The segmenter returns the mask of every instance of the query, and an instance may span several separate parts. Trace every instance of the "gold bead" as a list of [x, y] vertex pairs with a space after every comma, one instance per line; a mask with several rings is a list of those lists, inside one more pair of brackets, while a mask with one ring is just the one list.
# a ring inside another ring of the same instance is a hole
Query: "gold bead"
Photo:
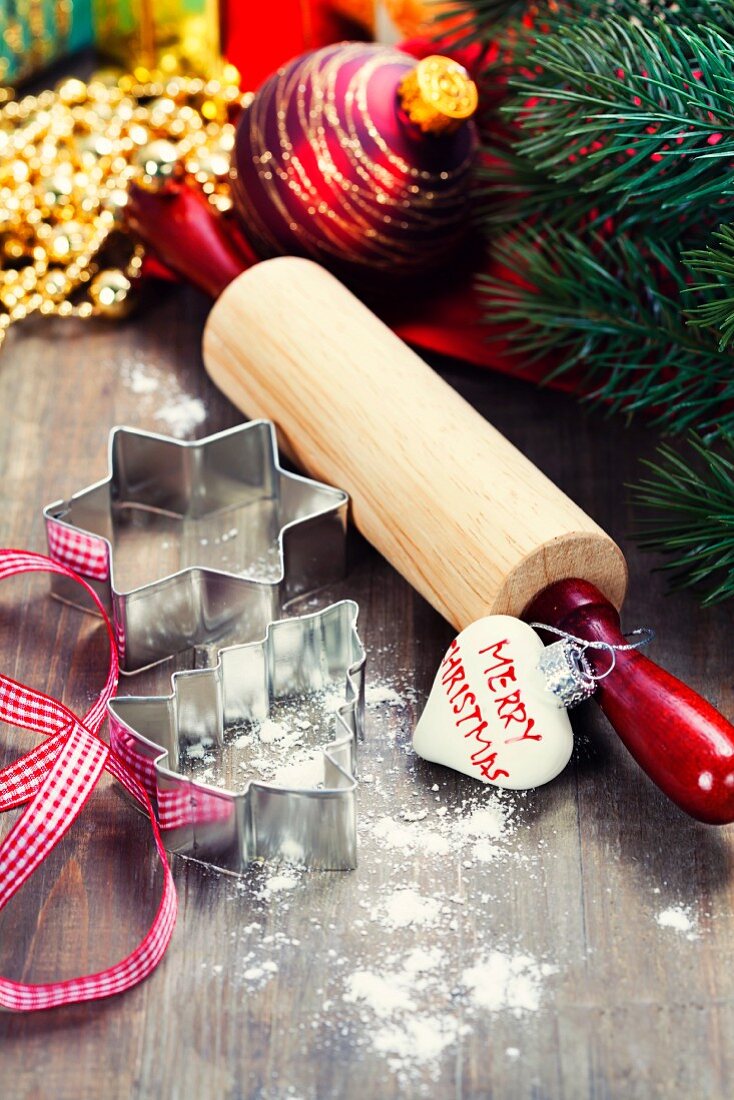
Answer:
[[79, 139], [78, 144], [79, 152], [83, 159], [89, 158], [92, 163], [101, 157], [110, 155], [113, 151], [114, 147], [112, 141], [104, 135], [90, 134]]
[[84, 103], [87, 99], [87, 85], [82, 81], [75, 78], [69, 78], [61, 83], [57, 89], [60, 100], [67, 105]]
[[84, 246], [84, 233], [79, 224], [73, 221], [69, 221], [53, 235], [49, 244], [49, 255], [53, 260], [62, 262], [67, 261]]
[[[155, 190], [177, 173], [197, 174], [211, 202], [223, 211], [232, 203], [225, 187], [234, 128], [228, 121], [228, 105], [240, 97], [231, 71], [222, 83], [148, 70], [141, 66], [133, 74], [99, 73], [87, 84], [73, 77], [66, 80], [56, 89], [8, 103], [8, 94], [0, 89], [0, 342], [6, 326], [34, 311], [63, 316], [122, 316], [130, 310], [143, 261], [141, 247], [133, 249], [124, 269], [98, 270], [98, 256], [110, 233], [126, 232], [123, 213], [131, 180]], [[89, 297], [72, 305], [70, 294], [88, 288]]]
[[134, 161], [143, 171], [143, 179], [139, 181], [141, 185], [151, 190], [158, 190], [173, 174], [179, 159], [179, 151], [178, 146], [163, 139], [158, 139], [142, 147], [134, 156]]
[[128, 129], [128, 138], [131, 143], [130, 148], [137, 146], [143, 147], [149, 142], [149, 132], [146, 126], [141, 124], [135, 123]]
[[62, 201], [71, 194], [73, 189], [73, 182], [71, 176], [66, 172], [59, 170], [52, 175], [45, 185], [44, 194], [44, 199], [49, 206]]
[[176, 104], [173, 99], [167, 96], [162, 96], [154, 99], [147, 105], [149, 110], [153, 113], [157, 113], [163, 116], [172, 115], [176, 112]]
[[3, 251], [8, 258], [16, 260], [22, 258], [25, 254], [25, 246], [22, 241], [16, 238], [10, 238], [5, 240], [3, 247]]
[[47, 275], [43, 285], [43, 288], [46, 294], [54, 298], [61, 297], [67, 292], [68, 284], [67, 278], [64, 273], [58, 270], [52, 270]]
[[108, 269], [99, 272], [94, 278], [89, 287], [89, 295], [97, 313], [111, 319], [118, 319], [126, 316], [131, 310], [133, 303], [130, 296], [131, 282], [120, 269]]
[[226, 177], [229, 172], [230, 162], [227, 155], [218, 151], [205, 149], [197, 152], [198, 170], [204, 173], [204, 181], [207, 177], [212, 176], [221, 178]]
[[112, 216], [113, 220], [115, 224], [121, 224], [124, 220], [124, 214], [125, 208], [128, 202], [128, 192], [123, 188], [117, 187], [112, 190], [104, 199], [105, 212], [109, 212]]

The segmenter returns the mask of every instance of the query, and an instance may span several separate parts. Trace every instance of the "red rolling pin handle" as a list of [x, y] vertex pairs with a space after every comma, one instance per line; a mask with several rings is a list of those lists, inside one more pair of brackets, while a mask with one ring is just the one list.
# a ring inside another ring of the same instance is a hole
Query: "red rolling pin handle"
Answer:
[[[678, 805], [696, 819], [713, 825], [734, 822], [734, 727], [717, 710], [681, 681], [666, 672], [637, 650], [617, 651], [614, 669], [599, 681], [595, 698], [622, 741], [651, 779]], [[579, 579], [556, 582], [538, 595], [524, 612], [524, 619], [543, 622], [583, 639], [621, 645], [627, 641], [621, 631], [618, 612], [593, 585]], [[609, 651], [589, 649], [585, 655], [598, 676], [609, 667]]]
[[131, 187], [126, 213], [127, 224], [153, 251], [157, 259], [178, 275], [182, 276], [214, 299], [240, 274], [256, 260], [234, 222], [215, 217], [206, 197], [199, 191], [176, 181], [169, 181], [160, 191], [152, 192], [135, 185]]

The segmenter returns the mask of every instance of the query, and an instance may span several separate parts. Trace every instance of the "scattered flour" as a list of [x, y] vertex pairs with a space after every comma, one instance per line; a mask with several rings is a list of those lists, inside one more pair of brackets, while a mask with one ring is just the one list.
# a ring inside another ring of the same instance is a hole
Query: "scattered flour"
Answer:
[[288, 874], [278, 874], [269, 879], [264, 889], [264, 896], [273, 895], [271, 894], [285, 890], [290, 890], [298, 885], [299, 879], [296, 875]]
[[263, 900], [270, 900], [275, 895], [283, 892], [292, 890], [299, 885], [302, 876], [302, 872], [294, 871], [278, 871], [270, 876], [263, 884], [257, 896]]
[[660, 927], [671, 929], [686, 935], [687, 939], [692, 940], [698, 938], [698, 932], [695, 919], [683, 905], [674, 905], [660, 911], [655, 918]]
[[405, 703], [404, 697], [393, 688], [383, 684], [372, 684], [367, 687], [365, 694], [365, 700], [368, 705], [377, 706], [385, 705], [392, 706], [399, 706]]
[[[530, 1060], [530, 1046], [519, 1041], [551, 999], [559, 965], [579, 955], [573, 943], [558, 942], [558, 956], [544, 958], [526, 923], [517, 928], [499, 920], [492, 903], [513, 890], [544, 891], [538, 856], [546, 842], [534, 829], [534, 817], [524, 810], [540, 804], [533, 793], [501, 792], [418, 762], [409, 743], [416, 699], [409, 685], [380, 682], [366, 693], [370, 707], [367, 744], [360, 748], [359, 824], [361, 864], [353, 876], [311, 874], [288, 866], [260, 868], [233, 891], [254, 908], [258, 920], [237, 929], [238, 944], [248, 937], [234, 977], [244, 980], [253, 995], [277, 973], [280, 953], [309, 951], [314, 957], [314, 988], [302, 994], [312, 998], [300, 1024], [305, 1048], [336, 1058], [346, 1043], [358, 1059], [378, 1060], [397, 1081], [386, 1084], [385, 1093], [422, 1100], [447, 1091], [462, 1057], [461, 1044], [466, 1034], [495, 1044], [495, 1054], [512, 1062]], [[309, 736], [323, 746], [324, 714], [344, 704], [336, 685], [329, 684], [312, 711], [272, 712], [270, 720], [281, 730], [251, 728], [237, 734], [255, 762], [272, 759], [268, 777], [288, 775], [287, 785], [296, 785], [295, 773], [323, 767], [323, 756]], [[698, 935], [695, 917], [681, 905], [657, 913], [657, 924], [692, 938]], [[346, 927], [340, 900], [351, 918]]]
[[399, 849], [405, 852], [421, 851], [425, 854], [440, 855], [448, 855], [451, 850], [450, 838], [419, 823], [408, 824], [389, 816], [384, 816], [374, 823], [371, 830], [373, 835], [387, 847], [391, 849]]
[[[334, 682], [322, 689], [271, 701], [269, 715], [258, 721], [254, 720], [227, 729], [222, 746], [211, 745], [211, 752], [204, 743], [191, 745], [181, 758], [187, 774], [222, 789], [242, 791], [250, 781], [263, 782], [286, 788], [317, 789], [324, 786], [327, 770], [324, 750], [341, 732], [333, 713], [347, 703], [348, 688], [346, 681], [338, 689]], [[288, 856], [295, 862], [303, 859], [303, 851]]]
[[156, 419], [163, 422], [168, 433], [177, 438], [185, 438], [191, 435], [206, 419], [206, 407], [203, 401], [199, 398], [182, 395], [167, 400], [165, 404], [157, 409], [154, 415]]
[[190, 437], [206, 418], [206, 406], [202, 400], [185, 392], [176, 378], [168, 371], [155, 365], [146, 363], [137, 357], [124, 359], [119, 366], [120, 377], [127, 388], [140, 399], [138, 406], [142, 415], [150, 415], [161, 422], [166, 432], [178, 438]]
[[385, 1057], [391, 1069], [403, 1076], [426, 1071], [434, 1071], [441, 1055], [467, 1030], [450, 1006], [441, 1006], [440, 999], [444, 994], [446, 955], [439, 947], [427, 948], [416, 947], [401, 957], [393, 957], [383, 972], [356, 970], [346, 978], [343, 999], [346, 1004], [355, 1005], [361, 1013], [361, 1022], [374, 1050]]
[[399, 1011], [411, 1012], [415, 1010], [415, 1001], [398, 974], [381, 975], [361, 969], [351, 974], [346, 981], [346, 992], [343, 999], [348, 1003], [360, 1002], [368, 1006], [373, 1013], [381, 1019], [392, 1017]]
[[464, 848], [465, 856], [476, 862], [486, 863], [508, 857], [508, 849], [504, 843], [514, 832], [513, 805], [494, 792], [486, 791], [481, 800], [469, 813], [450, 816], [445, 807], [439, 807], [431, 826], [426, 824], [427, 810], [414, 812], [402, 810], [399, 818], [385, 815], [368, 824], [368, 828], [384, 847], [406, 854], [415, 853], [425, 856], [445, 856]]
[[435, 1064], [445, 1049], [455, 1043], [460, 1030], [457, 1021], [451, 1017], [422, 1015], [408, 1018], [400, 1029], [388, 1027], [378, 1028], [373, 1038], [373, 1044], [376, 1051], [388, 1057], [388, 1063], [392, 1069], [399, 1072], [416, 1065], [425, 1066]]
[[259, 725], [257, 732], [260, 741], [267, 744], [279, 741], [286, 737], [290, 732], [287, 726], [271, 719], [264, 719]]
[[455, 830], [459, 835], [467, 837], [500, 838], [507, 834], [509, 826], [509, 816], [511, 812], [509, 804], [503, 805], [498, 798], [496, 801], [491, 801], [476, 809], [466, 817], [462, 817], [455, 825]]
[[420, 926], [424, 927], [434, 925], [440, 917], [442, 908], [441, 902], [437, 898], [420, 895], [417, 890], [410, 888], [404, 888], [393, 891], [381, 904], [382, 922], [389, 929], [404, 928], [410, 926]]
[[[506, 793], [439, 772], [433, 783], [409, 745], [415, 699], [410, 688], [381, 682], [366, 691], [371, 728], [359, 761], [364, 761], [359, 790], [360, 867], [355, 877], [326, 876], [360, 907], [347, 932], [340, 923], [338, 903], [329, 915], [307, 916], [324, 886], [324, 878], [287, 865], [254, 870], [244, 893], [257, 903], [258, 920], [236, 974], [254, 994], [278, 972], [278, 952], [301, 949], [283, 933], [298, 913], [297, 937], [323, 954], [311, 1017], [303, 1020], [304, 1035], [327, 1050], [346, 1041], [383, 1063], [406, 1097], [428, 1097], [466, 1034], [484, 1035], [495, 1015], [511, 1020], [542, 1010], [546, 983], [557, 968], [534, 956], [514, 931], [477, 918], [478, 913], [490, 913], [493, 898], [520, 874], [533, 875], [537, 852], [523, 842], [523, 793]], [[335, 729], [333, 713], [346, 702], [341, 684], [329, 683], [304, 706], [301, 698], [285, 707], [273, 706], [267, 719], [230, 732], [240, 774], [290, 786], [317, 786], [323, 782], [325, 734]], [[508, 1059], [521, 1057], [519, 1048], [501, 1046]], [[303, 855], [297, 844], [287, 858], [297, 864]]]
[[248, 967], [243, 973], [243, 978], [249, 983], [257, 983], [261, 986], [278, 972], [278, 965], [274, 961], [270, 960], [264, 962], [260, 965]]
[[468, 990], [472, 1005], [477, 1009], [493, 1012], [508, 1011], [519, 1017], [528, 1012], [535, 1012], [540, 1008], [544, 978], [556, 973], [556, 967], [540, 962], [525, 953], [510, 954], [497, 950], [491, 950], [487, 961], [463, 970], [462, 985]]
[[324, 754], [322, 749], [307, 749], [293, 755], [289, 762], [276, 769], [269, 782], [275, 785], [291, 788], [315, 789], [324, 785]]

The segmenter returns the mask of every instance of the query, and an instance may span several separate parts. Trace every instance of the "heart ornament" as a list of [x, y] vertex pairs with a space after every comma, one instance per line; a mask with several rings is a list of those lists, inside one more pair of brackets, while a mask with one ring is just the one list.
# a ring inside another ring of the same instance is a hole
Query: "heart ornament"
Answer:
[[569, 716], [549, 687], [538, 665], [545, 648], [538, 634], [530, 626], [513, 616], [493, 615], [475, 621], [454, 639], [441, 664], [425, 708], [414, 732], [413, 745], [417, 753], [426, 760], [439, 763], [498, 787], [524, 789], [539, 786], [555, 778], [567, 764], [573, 748], [573, 735]]

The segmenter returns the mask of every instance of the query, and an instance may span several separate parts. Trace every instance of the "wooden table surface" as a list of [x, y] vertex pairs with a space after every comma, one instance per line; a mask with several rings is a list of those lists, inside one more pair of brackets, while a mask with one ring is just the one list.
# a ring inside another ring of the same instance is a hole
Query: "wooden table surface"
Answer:
[[[348, 595], [359, 601], [361, 634], [369, 652], [368, 731], [360, 756], [360, 863], [356, 872], [299, 874], [258, 867], [239, 881], [174, 857], [181, 913], [169, 952], [154, 976], [128, 994], [105, 1002], [25, 1016], [2, 1015], [1, 1094], [21, 1098], [255, 1098], [259, 1100], [418, 1097], [574, 1098], [731, 1097], [734, 1086], [734, 942], [730, 849], [733, 831], [695, 825], [663, 798], [639, 771], [591, 703], [574, 716], [578, 749], [564, 774], [545, 789], [498, 798], [471, 780], [417, 761], [410, 749], [411, 729], [452, 632], [373, 550], [355, 538], [350, 576], [320, 599]], [[2, 544], [45, 550], [41, 508], [106, 474], [107, 431], [116, 424], [205, 435], [242, 419], [207, 381], [198, 351], [207, 302], [190, 292], [172, 288], [126, 325], [39, 321], [12, 335], [0, 357]], [[730, 607], [702, 611], [689, 594], [665, 598], [664, 582], [629, 539], [631, 517], [622, 485], [638, 476], [638, 456], [652, 453], [655, 437], [646, 427], [581, 413], [574, 399], [466, 368], [444, 368], [446, 377], [622, 544], [632, 570], [626, 626], [649, 624], [659, 630], [654, 655], [732, 715]], [[126, 954], [147, 925], [156, 904], [159, 878], [146, 824], [107, 782], [50, 860], [0, 917], [0, 967], [8, 977], [39, 981], [94, 970]], [[45, 577], [5, 582], [0, 591], [0, 668], [83, 709], [102, 682], [106, 653], [96, 620], [50, 599]], [[173, 662], [123, 684], [133, 693], [166, 692]], [[23, 732], [1, 730], [0, 759], [7, 763], [33, 742]]]

